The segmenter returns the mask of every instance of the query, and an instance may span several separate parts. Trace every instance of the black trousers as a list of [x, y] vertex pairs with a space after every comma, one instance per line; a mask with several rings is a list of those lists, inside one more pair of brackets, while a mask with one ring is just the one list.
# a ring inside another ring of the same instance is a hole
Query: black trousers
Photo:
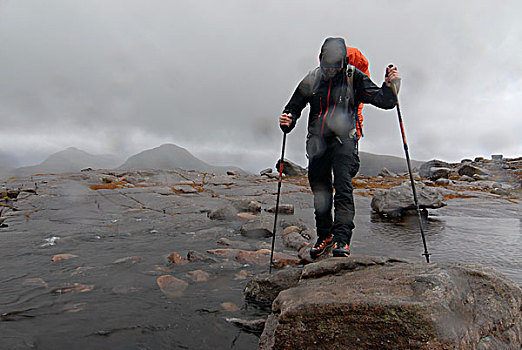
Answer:
[[[353, 195], [352, 177], [354, 177], [359, 169], [359, 160], [356, 140], [348, 138], [330, 137], [309, 136], [307, 142], [307, 151], [309, 159], [308, 174], [309, 182], [314, 195], [314, 204], [317, 233], [319, 237], [327, 237], [333, 233], [335, 242], [350, 244], [352, 232], [355, 226], [354, 221], [355, 209]], [[332, 206], [335, 210], [332, 217]], [[335, 195], [332, 193], [335, 188]]]

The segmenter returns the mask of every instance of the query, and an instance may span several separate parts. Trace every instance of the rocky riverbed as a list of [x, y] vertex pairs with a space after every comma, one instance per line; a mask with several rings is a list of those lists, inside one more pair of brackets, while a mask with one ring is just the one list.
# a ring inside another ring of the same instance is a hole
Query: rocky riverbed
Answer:
[[[277, 181], [265, 175], [217, 175], [181, 170], [147, 170], [118, 172], [87, 169], [81, 172], [66, 174], [42, 174], [3, 180], [0, 221], [1, 256], [0, 330], [3, 344], [12, 349], [100, 348], [123, 349], [240, 349], [257, 348], [259, 330], [237, 327], [237, 320], [267, 319], [268, 310], [244, 302], [243, 291], [249, 279], [268, 270], [273, 214]], [[465, 162], [488, 173], [466, 179], [458, 171], [464, 164], [448, 165], [444, 178], [416, 179], [441, 193], [447, 205], [430, 211], [425, 225], [432, 262], [470, 262], [496, 268], [518, 284], [522, 284], [522, 264], [520, 226], [520, 159], [492, 161], [480, 160]], [[354, 179], [357, 214], [353, 245], [353, 255], [391, 256], [421, 260], [422, 247], [415, 218], [378, 215], [370, 206], [371, 198], [379, 191], [393, 188], [408, 180], [403, 173], [377, 177], [361, 177]], [[277, 231], [275, 262], [276, 270], [307, 264], [306, 247], [315, 240], [311, 194], [305, 175], [287, 177], [283, 184], [281, 221]]]

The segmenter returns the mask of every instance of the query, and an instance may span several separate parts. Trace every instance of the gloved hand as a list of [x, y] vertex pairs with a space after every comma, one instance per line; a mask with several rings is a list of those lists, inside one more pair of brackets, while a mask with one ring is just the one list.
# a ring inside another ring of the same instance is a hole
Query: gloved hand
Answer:
[[287, 113], [282, 113], [279, 119], [280, 125], [281, 130], [285, 133], [289, 133], [292, 129], [291, 126], [293, 121], [292, 116], [291, 114]]

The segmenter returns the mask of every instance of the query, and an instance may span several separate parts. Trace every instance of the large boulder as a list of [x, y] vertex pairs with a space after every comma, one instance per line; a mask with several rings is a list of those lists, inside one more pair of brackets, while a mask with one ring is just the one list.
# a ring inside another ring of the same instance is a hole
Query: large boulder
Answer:
[[424, 163], [420, 166], [419, 171], [419, 176], [425, 178], [431, 178], [432, 174], [432, 168], [450, 168], [450, 164], [446, 162], [439, 160], [434, 159]]
[[[280, 291], [272, 306], [272, 313], [267, 320], [259, 345], [260, 349], [519, 349], [522, 344], [522, 288], [492, 269], [470, 265], [443, 263], [427, 263], [368, 257], [332, 258], [305, 266], [296, 284], [296, 275], [288, 279], [290, 288]], [[277, 289], [271, 281], [264, 281], [268, 294], [274, 295]], [[281, 282], [283, 276], [272, 276]], [[267, 301], [257, 295], [258, 300]]]
[[[372, 199], [371, 204], [371, 208], [376, 212], [383, 215], [394, 216], [400, 216], [408, 213], [412, 210], [416, 209], [410, 182], [405, 182], [400, 185], [387, 190], [379, 191]], [[444, 197], [436, 188], [427, 186], [419, 182], [415, 182], [416, 192], [419, 206], [421, 209], [430, 208], [439, 208], [445, 206]]]
[[477, 174], [480, 175], [488, 175], [488, 173], [484, 170], [470, 164], [463, 164], [458, 170], [458, 174], [462, 176], [467, 176], [472, 177]]
[[[307, 170], [296, 164], [284, 158], [283, 163], [283, 173], [289, 176], [294, 176], [305, 175], [307, 174]], [[278, 160], [276, 164], [276, 169], [279, 169], [280, 165], [280, 160]]]

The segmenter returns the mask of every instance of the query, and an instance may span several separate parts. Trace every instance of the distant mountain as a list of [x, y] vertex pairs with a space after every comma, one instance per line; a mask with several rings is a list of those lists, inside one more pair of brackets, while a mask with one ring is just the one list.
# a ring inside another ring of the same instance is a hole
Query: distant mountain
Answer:
[[127, 170], [136, 169], [173, 169], [196, 170], [202, 172], [209, 172], [223, 174], [228, 170], [236, 170], [242, 173], [246, 173], [245, 171], [237, 167], [229, 166], [213, 166], [197, 158], [185, 149], [173, 144], [164, 144], [159, 147], [147, 150], [132, 156], [122, 165], [117, 169], [123, 169]]
[[[359, 152], [360, 162], [360, 167], [359, 174], [366, 176], [377, 176], [380, 171], [384, 168], [386, 168], [390, 171], [396, 173], [403, 173], [408, 171], [406, 162], [405, 158], [396, 157], [394, 156], [380, 155], [364, 152]], [[420, 161], [412, 160], [411, 161], [412, 168], [418, 168], [424, 162]]]
[[26, 175], [42, 173], [54, 173], [77, 172], [85, 168], [102, 169], [109, 169], [114, 168], [119, 161], [115, 156], [107, 155], [93, 155], [73, 147], [71, 147], [64, 150], [53, 154], [41, 163], [37, 165], [18, 168], [9, 172], [13, 175]]
[[1, 152], [0, 153], [0, 176], [15, 168], [16, 166], [16, 162], [14, 158], [5, 153]]

